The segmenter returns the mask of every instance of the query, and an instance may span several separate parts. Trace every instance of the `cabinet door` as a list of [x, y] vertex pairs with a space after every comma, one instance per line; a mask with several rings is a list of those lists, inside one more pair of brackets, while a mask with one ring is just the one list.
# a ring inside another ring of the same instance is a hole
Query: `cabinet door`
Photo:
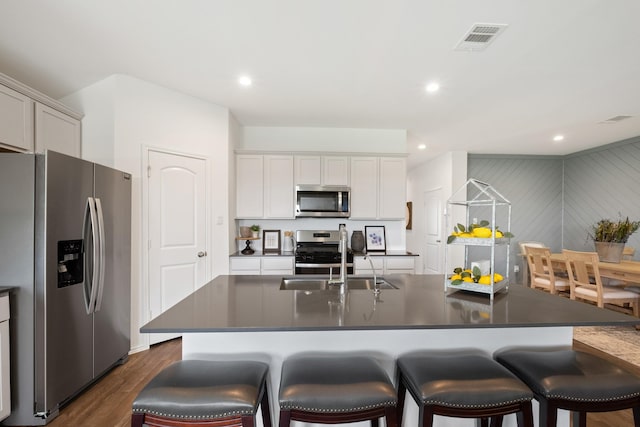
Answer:
[[378, 159], [375, 157], [351, 157], [351, 219], [377, 219], [378, 194]]
[[236, 158], [236, 217], [241, 218], [263, 218], [264, 197], [263, 190], [263, 177], [264, 173], [263, 159], [263, 155], [238, 155]]
[[265, 201], [264, 210], [266, 218], [276, 218], [293, 219], [295, 214], [294, 209], [293, 157], [294, 156], [271, 155], [264, 156], [264, 191]]
[[322, 177], [322, 185], [330, 185], [349, 186], [349, 157], [323, 156], [322, 161], [323, 172]]
[[35, 102], [35, 151], [41, 153], [48, 149], [79, 158], [81, 154], [81, 126], [80, 121], [45, 105]]
[[378, 215], [379, 219], [404, 219], [406, 210], [406, 159], [402, 158], [380, 158], [379, 197], [379, 205]]
[[295, 185], [321, 185], [321, 156], [295, 156]]
[[[354, 259], [354, 264], [355, 274], [360, 275], [373, 275], [374, 271], [371, 267], [371, 264], [368, 259], [357, 255]], [[376, 256], [371, 258], [376, 275], [382, 275], [384, 268], [384, 256]]]
[[25, 95], [4, 86], [0, 84], [0, 144], [14, 147], [28, 151], [33, 151], [34, 146], [33, 135], [33, 101]]
[[272, 258], [262, 257], [262, 264], [261, 275], [279, 275], [281, 276], [286, 275], [294, 275], [294, 257], [276, 257]]
[[230, 275], [260, 275], [260, 257], [242, 258], [234, 258], [236, 257], [230, 259]]
[[415, 274], [415, 261], [414, 257], [410, 256], [393, 256], [391, 257], [386, 257], [385, 262], [385, 274]]

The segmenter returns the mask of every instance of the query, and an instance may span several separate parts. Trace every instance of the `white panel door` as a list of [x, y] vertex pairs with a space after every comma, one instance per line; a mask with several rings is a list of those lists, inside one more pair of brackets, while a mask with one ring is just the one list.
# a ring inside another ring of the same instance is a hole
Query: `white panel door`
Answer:
[[443, 213], [442, 209], [443, 203], [441, 199], [442, 195], [442, 189], [425, 192], [425, 218], [426, 222], [425, 233], [426, 233], [425, 240], [424, 274], [442, 274], [444, 266], [444, 243], [442, 235], [442, 229]]
[[[148, 159], [149, 171], [148, 177], [149, 199], [149, 304], [152, 318], [157, 316], [200, 287], [206, 281], [206, 202], [207, 198], [206, 185], [206, 161], [201, 159], [150, 150]], [[175, 337], [173, 335], [153, 334], [151, 338], [151, 344]]]

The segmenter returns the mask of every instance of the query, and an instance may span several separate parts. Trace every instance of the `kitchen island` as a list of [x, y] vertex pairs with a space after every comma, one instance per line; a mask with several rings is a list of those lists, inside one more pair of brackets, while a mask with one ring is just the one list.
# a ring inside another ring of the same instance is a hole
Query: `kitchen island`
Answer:
[[[480, 348], [489, 354], [500, 348], [517, 345], [532, 346], [572, 346], [573, 326], [636, 324], [639, 319], [514, 284], [507, 293], [496, 294], [492, 302], [487, 295], [444, 291], [443, 277], [436, 275], [393, 275], [385, 277], [396, 289], [383, 289], [378, 296], [371, 290], [350, 289], [342, 299], [338, 290], [280, 290], [281, 276], [219, 276], [141, 328], [141, 332], [157, 333], [170, 332], [183, 334], [183, 359], [203, 358], [216, 359], [246, 357], [266, 361], [271, 367], [270, 378], [274, 423], [277, 416], [277, 396], [281, 362], [291, 354], [307, 351], [366, 352], [379, 358], [390, 374], [395, 377], [395, 357], [415, 349]], [[474, 426], [473, 421], [438, 417], [435, 426]], [[407, 426], [417, 425], [417, 406], [408, 403], [404, 420]], [[569, 426], [568, 414], [560, 414], [559, 425]], [[515, 426], [515, 416], [507, 416], [504, 426]]]

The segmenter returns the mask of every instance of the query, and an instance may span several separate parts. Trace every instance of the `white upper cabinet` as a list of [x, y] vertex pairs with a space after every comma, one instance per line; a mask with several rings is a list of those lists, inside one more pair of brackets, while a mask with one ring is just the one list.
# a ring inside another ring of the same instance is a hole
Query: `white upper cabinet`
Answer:
[[321, 156], [310, 156], [303, 155], [299, 156], [295, 156], [295, 185], [320, 185], [322, 172], [321, 160]]
[[264, 155], [236, 155], [236, 201], [237, 205], [236, 216], [239, 218], [262, 218], [264, 211], [264, 188], [263, 183], [264, 167], [263, 165]]
[[293, 170], [293, 155], [275, 155], [241, 154], [236, 156], [236, 218], [271, 218], [294, 219], [294, 193]]
[[82, 115], [71, 110], [59, 102], [44, 95], [7, 76], [0, 74], [0, 148], [11, 149], [15, 151], [33, 151], [41, 153], [48, 149], [77, 157], [81, 156], [81, 121]]
[[80, 158], [81, 152], [81, 121], [40, 103], [35, 102], [35, 152], [43, 152], [48, 149]]
[[381, 219], [404, 219], [406, 214], [406, 177], [407, 173], [406, 166], [406, 159], [394, 157], [383, 157], [379, 159], [379, 204], [378, 217]]
[[33, 132], [33, 101], [28, 97], [12, 89], [0, 84], [0, 144], [9, 148], [15, 148], [27, 151], [33, 151], [34, 147]]
[[378, 157], [351, 157], [351, 203], [350, 207], [352, 219], [377, 219], [378, 199]]
[[404, 219], [406, 207], [406, 159], [399, 157], [351, 157], [351, 219]]
[[349, 157], [343, 156], [298, 155], [295, 155], [295, 185], [324, 185], [349, 186]]
[[294, 218], [294, 207], [293, 156], [287, 155], [266, 155], [264, 158], [264, 184], [265, 218]]
[[322, 156], [322, 164], [323, 168], [322, 181], [322, 185], [347, 186], [349, 185], [349, 157], [327, 156]]

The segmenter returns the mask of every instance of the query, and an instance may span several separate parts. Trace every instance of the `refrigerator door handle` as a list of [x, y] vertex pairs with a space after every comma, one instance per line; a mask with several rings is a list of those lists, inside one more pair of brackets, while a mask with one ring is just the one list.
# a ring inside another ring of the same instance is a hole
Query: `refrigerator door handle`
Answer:
[[[90, 233], [92, 244], [90, 248], [85, 245], [84, 264], [84, 268], [85, 274], [83, 287], [85, 306], [87, 314], [93, 313], [95, 304], [99, 274], [99, 269], [98, 260], [100, 248], [99, 247], [99, 239], [97, 227], [97, 217], [95, 203], [93, 197], [88, 197], [85, 208], [85, 212], [83, 228], [83, 238], [86, 244]], [[90, 268], [87, 268], [88, 256], [91, 263]]]
[[97, 213], [99, 242], [98, 272], [98, 281], [96, 301], [94, 312], [100, 311], [104, 287], [106, 257], [105, 244], [105, 225], [101, 201], [99, 198], [95, 198], [96, 209]]

